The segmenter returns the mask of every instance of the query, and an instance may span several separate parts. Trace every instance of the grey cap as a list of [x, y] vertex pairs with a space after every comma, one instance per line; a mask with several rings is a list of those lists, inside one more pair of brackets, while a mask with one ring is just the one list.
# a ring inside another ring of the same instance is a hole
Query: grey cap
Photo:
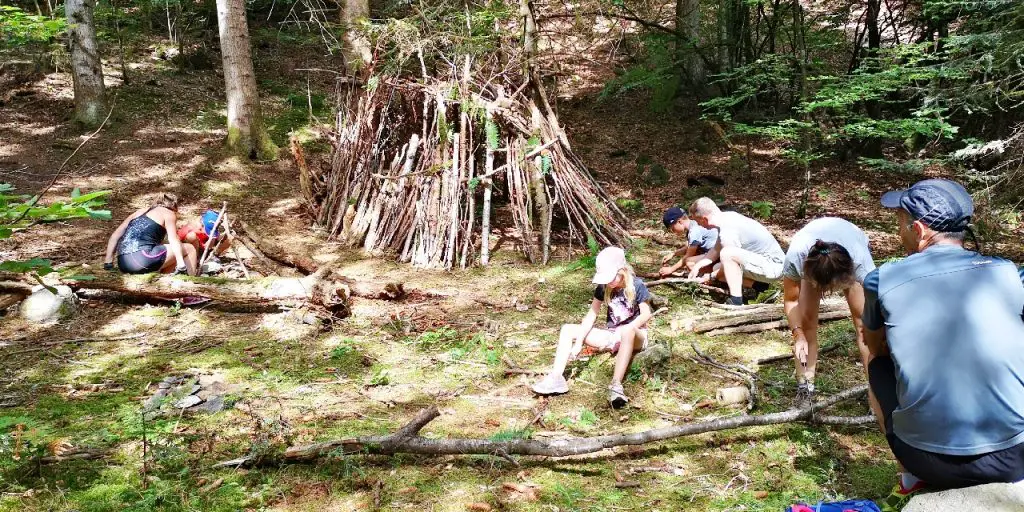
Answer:
[[919, 220], [932, 229], [942, 232], [955, 232], [964, 231], [969, 225], [974, 212], [973, 199], [964, 187], [958, 183], [943, 179], [928, 179], [916, 183], [908, 189], [888, 192], [881, 197], [881, 204], [888, 208], [901, 208], [908, 212], [914, 220]]

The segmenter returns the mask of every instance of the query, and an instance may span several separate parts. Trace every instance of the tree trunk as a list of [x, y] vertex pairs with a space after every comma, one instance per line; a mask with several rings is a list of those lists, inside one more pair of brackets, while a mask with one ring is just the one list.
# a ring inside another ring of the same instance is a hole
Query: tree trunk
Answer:
[[703, 92], [706, 82], [704, 64], [697, 49], [697, 45], [700, 38], [700, 0], [676, 0], [676, 29], [679, 35], [676, 44], [677, 59], [682, 65], [682, 70], [692, 88], [695, 95], [700, 96]]
[[96, 5], [95, 0], [68, 0], [65, 6], [68, 22], [69, 49], [74, 88], [75, 113], [74, 120], [86, 127], [94, 127], [99, 125], [105, 117], [107, 107], [106, 102], [101, 60], [98, 47], [93, 16], [93, 11]]
[[246, 155], [251, 159], [262, 160], [272, 160], [276, 158], [278, 149], [269, 136], [264, 127], [254, 72], [246, 17], [244, 0], [217, 0], [217, 10], [227, 101], [227, 126], [228, 132], [226, 144], [229, 149]]
[[[865, 61], [866, 66], [869, 72], [877, 72], [879, 68], [878, 58], [881, 45], [881, 35], [879, 23], [881, 0], [867, 0], [866, 11], [866, 27], [868, 43], [868, 48]], [[882, 158], [882, 139], [875, 137], [865, 139], [862, 154], [872, 158]], [[866, 103], [866, 110], [869, 117], [876, 120], [881, 119], [881, 106], [878, 100], [871, 100]]]
[[369, 41], [363, 32], [358, 28], [359, 23], [368, 18], [370, 14], [369, 0], [337, 0], [340, 13], [340, 20], [343, 32], [344, 52], [346, 66], [350, 74], [354, 75], [361, 69], [365, 68], [372, 60], [372, 50]]

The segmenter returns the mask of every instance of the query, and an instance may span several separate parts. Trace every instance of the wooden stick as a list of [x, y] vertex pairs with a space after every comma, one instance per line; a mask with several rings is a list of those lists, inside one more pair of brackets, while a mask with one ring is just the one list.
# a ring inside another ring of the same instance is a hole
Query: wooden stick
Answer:
[[[791, 353], [787, 354], [782, 354], [768, 357], [757, 360], [755, 364], [762, 365], [791, 359], [795, 356]], [[818, 353], [820, 355], [833, 351], [842, 346], [841, 344], [836, 343], [820, 349]]]
[[[825, 409], [843, 401], [858, 397], [867, 391], [867, 385], [860, 385], [819, 401], [810, 407], [762, 415], [742, 415], [687, 424], [680, 424], [633, 433], [559, 439], [555, 440], [523, 439], [496, 441], [485, 439], [442, 438], [438, 439], [422, 437], [417, 433], [428, 423], [441, 415], [438, 408], [433, 406], [423, 409], [407, 424], [391, 435], [348, 438], [307, 445], [289, 447], [283, 454], [268, 458], [243, 457], [219, 463], [214, 467], [234, 467], [251, 465], [255, 463], [309, 463], [339, 454], [383, 454], [410, 453], [432, 455], [525, 455], [555, 457], [563, 457], [593, 453], [620, 446], [635, 446], [709, 432], [747, 427], [780, 424], [801, 421], [820, 424], [850, 424], [854, 419], [816, 416], [815, 411]], [[857, 417], [858, 422], [869, 417]]]
[[[764, 307], [755, 309], [719, 314], [695, 323], [691, 330], [696, 333], [703, 333], [727, 327], [771, 321], [786, 321], [782, 307]], [[823, 305], [819, 311], [819, 319], [823, 315], [829, 313], [840, 312], [849, 317], [850, 313], [846, 304], [836, 305]]]
[[686, 278], [666, 278], [647, 282], [644, 284], [649, 287], [663, 285], [684, 285], [693, 287], [717, 294], [728, 295], [728, 291], [724, 289], [708, 285]]
[[[239, 255], [237, 250], [233, 244], [229, 247], [234, 257], [238, 262], [242, 268], [243, 274], [245, 279], [249, 279], [250, 275], [246, 266], [244, 262]], [[227, 233], [225, 239], [229, 237], [232, 230], [229, 218], [225, 212], [224, 222], [226, 227]]]
[[[740, 325], [711, 330], [704, 333], [708, 336], [716, 336], [732, 334], [754, 333], [769, 330], [788, 327], [788, 319], [774, 321], [754, 324]], [[849, 317], [849, 311], [832, 311], [819, 314], [819, 322], [841, 319]]]
[[217, 230], [221, 223], [222, 217], [225, 215], [227, 207], [227, 203], [225, 200], [222, 205], [222, 209], [219, 213], [213, 226], [210, 233], [210, 237], [204, 247], [202, 255], [198, 263], [196, 271], [198, 276], [203, 264], [205, 263], [209, 253], [211, 253], [210, 249], [213, 244], [209, 243], [214, 240], [217, 235]]

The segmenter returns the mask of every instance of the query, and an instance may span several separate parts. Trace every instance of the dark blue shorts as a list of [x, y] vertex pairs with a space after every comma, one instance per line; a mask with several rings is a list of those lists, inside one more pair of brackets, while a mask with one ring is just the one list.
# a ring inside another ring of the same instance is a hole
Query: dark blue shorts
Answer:
[[957, 488], [996, 482], [1015, 482], [1024, 480], [1024, 443], [1008, 448], [990, 453], [966, 456], [947, 455], [920, 450], [903, 442], [893, 432], [892, 415], [898, 406], [896, 373], [893, 361], [888, 355], [874, 358], [869, 364], [868, 371], [870, 386], [885, 416], [886, 438], [896, 458], [908, 471], [934, 488]]
[[118, 255], [118, 267], [122, 273], [139, 274], [157, 272], [162, 268], [167, 258], [167, 251], [165, 246], [161, 245], [142, 249], [131, 253]]

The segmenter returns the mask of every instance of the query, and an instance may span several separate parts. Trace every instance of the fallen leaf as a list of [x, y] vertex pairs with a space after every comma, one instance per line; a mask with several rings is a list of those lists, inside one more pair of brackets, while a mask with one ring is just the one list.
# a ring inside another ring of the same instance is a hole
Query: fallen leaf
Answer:
[[500, 421], [492, 418], [487, 418], [489, 419], [485, 420], [485, 424], [491, 426], [499, 426], [501, 425]]
[[489, 504], [480, 502], [470, 503], [466, 504], [467, 510], [482, 512], [489, 512], [493, 509]]
[[755, 498], [760, 500], [764, 499], [768, 497], [769, 493], [768, 491], [755, 491], [753, 494]]
[[713, 407], [716, 403], [716, 401], [712, 399], [706, 399], [701, 401], [696, 404], [696, 408], [708, 408]]
[[409, 486], [411, 487], [406, 487], [401, 489], [396, 492], [399, 494], [409, 494], [414, 493], [418, 491], [418, 488], [413, 486]]
[[618, 471], [615, 471], [613, 474], [614, 478], [616, 481], [617, 482], [622, 482], [625, 480], [624, 479]]

